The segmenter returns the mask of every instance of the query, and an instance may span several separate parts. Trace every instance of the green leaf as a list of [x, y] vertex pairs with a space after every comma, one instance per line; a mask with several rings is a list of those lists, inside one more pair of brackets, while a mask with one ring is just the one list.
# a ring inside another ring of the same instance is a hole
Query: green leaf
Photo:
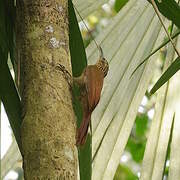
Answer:
[[146, 141], [144, 139], [142, 142], [135, 139], [135, 138], [131, 138], [128, 140], [127, 147], [127, 148], [130, 152], [134, 161], [138, 162], [138, 163], [142, 161], [143, 160], [143, 156], [144, 154]]
[[140, 137], [144, 136], [146, 132], [148, 123], [148, 116], [146, 114], [142, 114], [144, 115], [138, 116], [136, 118], [136, 123], [135, 121], [136, 127], [136, 135]]
[[180, 70], [180, 57], [177, 57], [173, 63], [168, 68], [159, 79], [151, 90], [150, 93], [151, 94], [153, 94], [165, 83], [179, 70]]
[[85, 145], [79, 149], [79, 156], [80, 172], [80, 178], [81, 180], [88, 179], [86, 180], [91, 180], [91, 171], [92, 173], [91, 166], [91, 161], [92, 163], [91, 158], [92, 151], [91, 144], [92, 140], [90, 135], [88, 134]]
[[[83, 70], [87, 65], [87, 60], [84, 46], [81, 34], [79, 28], [77, 19], [74, 10], [73, 5], [71, 0], [68, 1], [69, 9], [69, 43], [71, 58], [73, 76], [80, 76]], [[91, 146], [92, 140], [91, 136], [88, 135], [88, 137], [86, 143], [83, 147], [78, 149], [79, 160], [80, 174], [80, 179], [85, 180], [91, 180], [91, 173], [92, 169], [91, 165], [92, 159], [91, 161], [92, 153]], [[73, 105], [74, 109], [77, 119], [77, 126], [79, 127], [80, 124], [82, 120], [82, 108], [80, 103], [78, 97], [80, 93], [78, 87], [73, 87]]]
[[160, 12], [167, 18], [172, 21], [173, 21], [174, 24], [179, 28], [180, 28], [180, 7], [176, 1], [174, 0], [161, 0], [161, 2], [157, 0], [155, 0], [155, 1]]
[[5, 108], [10, 124], [14, 134], [20, 150], [21, 150], [20, 128], [21, 122], [21, 106], [20, 99], [13, 80], [9, 70], [7, 62], [8, 58], [8, 54], [10, 51], [11, 60], [14, 65], [14, 61], [12, 61], [13, 57], [13, 51], [14, 47], [13, 40], [13, 31], [14, 23], [13, 19], [15, 10], [14, 7], [13, 1], [8, 0], [6, 1], [2, 1], [0, 5], [0, 57], [0, 82], [1, 86], [0, 91], [0, 96]]
[[[4, 56], [6, 53], [6, 56], [7, 56], [8, 50], [7, 36], [6, 27], [5, 8], [5, 1], [1, 1], [0, 4], [1, 2], [0, 7], [0, 45], [2, 52], [3, 54], [4, 52]], [[7, 62], [7, 57], [6, 57], [4, 58], [6, 59], [0, 59], [2, 60], [6, 60]]]
[[79, 29], [78, 23], [71, 0], [67, 1], [69, 2], [69, 42], [71, 58], [72, 68], [73, 76], [80, 76], [83, 70], [87, 65], [87, 60], [84, 46], [80, 30]]
[[21, 105], [19, 96], [14, 83], [13, 79], [11, 75], [8, 67], [6, 57], [7, 59], [7, 55], [3, 53], [2, 49], [0, 47], [0, 82], [1, 86], [0, 91], [0, 96], [7, 114], [10, 124], [14, 134], [20, 150], [21, 150], [21, 146], [20, 129], [22, 120], [21, 117]]
[[114, 6], [115, 11], [118, 12], [119, 12], [122, 7], [129, 1], [127, 0], [116, 0]]
[[135, 126], [135, 133], [132, 132], [131, 136], [129, 138], [127, 145], [127, 150], [129, 150], [131, 154], [134, 161], [138, 162], [138, 163], [142, 161], [144, 153], [146, 141], [146, 137], [145, 135], [147, 130], [148, 120], [148, 116], [145, 114], [144, 114], [136, 117]]
[[[141, 65], [145, 63], [150, 57], [163, 47], [168, 43], [171, 41], [168, 39], [166, 39], [163, 43], [154, 50], [144, 59], [143, 60], [135, 69], [132, 73], [131, 76], [132, 78], [133, 75]], [[180, 33], [180, 29], [177, 29], [173, 34], [171, 37], [173, 39], [179, 35]]]
[[174, 126], [174, 122], [175, 112], [174, 115], [171, 127], [169, 139], [168, 144], [166, 155], [166, 158], [164, 159], [166, 159], [164, 163], [164, 170], [163, 174], [166, 175], [164, 174], [168, 175], [169, 171], [169, 166], [166, 166], [166, 162], [168, 161], [170, 157], [171, 145], [173, 132]]
[[138, 180], [138, 177], [127, 167], [120, 164], [117, 169], [116, 172], [115, 176], [114, 176], [113, 180]]
[[0, 39], [0, 43], [3, 53], [7, 53], [9, 50], [10, 54], [12, 63], [14, 66], [14, 25], [15, 19], [14, 21], [15, 15], [15, 8], [13, 2], [14, 1], [8, 0], [6, 1], [2, 1], [0, 5]]

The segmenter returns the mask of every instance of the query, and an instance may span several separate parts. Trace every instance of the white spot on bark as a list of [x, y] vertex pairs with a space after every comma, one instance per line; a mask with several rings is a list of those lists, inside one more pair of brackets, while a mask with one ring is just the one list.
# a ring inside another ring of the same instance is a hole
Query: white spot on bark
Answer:
[[65, 146], [64, 149], [66, 157], [72, 161], [74, 160], [73, 152], [72, 149], [67, 146]]
[[50, 40], [50, 43], [53, 48], [59, 48], [59, 41], [54, 37], [53, 36]]
[[45, 31], [49, 33], [53, 33], [54, 31], [53, 27], [50, 25], [48, 26], [46, 26]]
[[59, 44], [62, 46], [65, 46], [65, 42], [61, 41]]
[[59, 12], [61, 13], [63, 10], [62, 6], [59, 6], [58, 9]]

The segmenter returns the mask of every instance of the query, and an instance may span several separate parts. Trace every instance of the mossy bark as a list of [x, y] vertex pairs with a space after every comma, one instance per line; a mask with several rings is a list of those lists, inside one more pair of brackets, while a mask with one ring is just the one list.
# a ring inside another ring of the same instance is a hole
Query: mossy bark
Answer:
[[74, 112], [72, 105], [72, 96], [68, 84], [63, 75], [56, 67], [60, 64], [64, 65], [67, 70], [71, 72], [69, 45], [68, 16], [68, 0], [18, 0], [17, 3], [16, 39], [17, 51], [17, 58], [19, 56], [21, 73], [20, 80], [22, 103], [22, 116], [23, 120], [21, 130], [23, 161], [23, 165], [25, 177], [26, 180], [39, 179], [65, 179], [77, 180], [77, 175], [78, 163], [77, 150], [75, 144], [76, 125]]

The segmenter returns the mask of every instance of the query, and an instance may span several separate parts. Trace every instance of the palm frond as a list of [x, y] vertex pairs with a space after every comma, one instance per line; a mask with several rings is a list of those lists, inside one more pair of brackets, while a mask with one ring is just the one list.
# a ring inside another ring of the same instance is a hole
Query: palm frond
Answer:
[[[172, 153], [170, 156], [170, 177], [178, 176], [179, 178], [171, 178], [174, 179], [180, 179], [180, 174], [176, 174], [173, 172], [177, 171], [176, 167], [180, 167], [178, 163], [180, 160], [179, 156], [177, 156], [175, 161], [174, 153], [177, 153], [177, 148], [176, 151], [174, 145], [180, 143], [176, 136], [179, 135], [180, 129], [178, 125], [177, 119], [178, 115], [178, 106], [180, 109], [180, 94], [179, 96], [180, 88], [180, 72], [177, 72], [166, 84], [159, 89], [156, 104], [155, 111], [155, 115], [152, 122], [151, 129], [149, 134], [143, 161], [141, 175], [140, 179], [145, 180], [143, 179], [150, 180], [150, 179], [157, 180], [162, 179], [166, 158], [167, 150], [173, 118], [174, 114], [175, 114], [173, 133], [172, 140]], [[168, 47], [168, 50], [165, 63], [164, 72], [172, 62], [174, 58], [174, 50], [172, 47]], [[180, 38], [177, 42], [177, 48], [180, 48]]]

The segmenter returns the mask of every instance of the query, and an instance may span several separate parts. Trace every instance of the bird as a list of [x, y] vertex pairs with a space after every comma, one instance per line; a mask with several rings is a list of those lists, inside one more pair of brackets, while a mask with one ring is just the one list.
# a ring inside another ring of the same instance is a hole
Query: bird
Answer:
[[82, 146], [85, 144], [89, 126], [91, 118], [91, 114], [98, 104], [101, 96], [101, 92], [103, 87], [104, 78], [105, 78], [109, 70], [109, 66], [108, 61], [104, 58], [103, 53], [103, 52], [100, 46], [99, 45], [100, 55], [100, 56], [98, 60], [94, 65], [90, 65], [86, 66], [81, 75], [77, 77], [72, 77], [70, 73], [67, 71], [63, 65], [59, 65], [59, 67], [63, 72], [68, 82], [72, 89], [72, 84], [76, 84], [79, 88], [80, 92], [80, 96], [79, 99], [82, 106], [83, 112], [83, 117], [80, 126], [77, 130], [76, 137], [76, 145], [78, 146]]
[[85, 144], [87, 135], [88, 133], [88, 128], [90, 123], [91, 115], [93, 111], [96, 107], [99, 102], [103, 85], [104, 79], [106, 76], [108, 72], [109, 68], [108, 61], [101, 55], [99, 59], [96, 64], [93, 65], [89, 65], [84, 69], [82, 73], [79, 77], [75, 77], [73, 78], [73, 82], [77, 84], [80, 88], [80, 101], [82, 105], [83, 111], [83, 117], [80, 126], [77, 131], [76, 140], [76, 144], [77, 146], [81, 146]]

